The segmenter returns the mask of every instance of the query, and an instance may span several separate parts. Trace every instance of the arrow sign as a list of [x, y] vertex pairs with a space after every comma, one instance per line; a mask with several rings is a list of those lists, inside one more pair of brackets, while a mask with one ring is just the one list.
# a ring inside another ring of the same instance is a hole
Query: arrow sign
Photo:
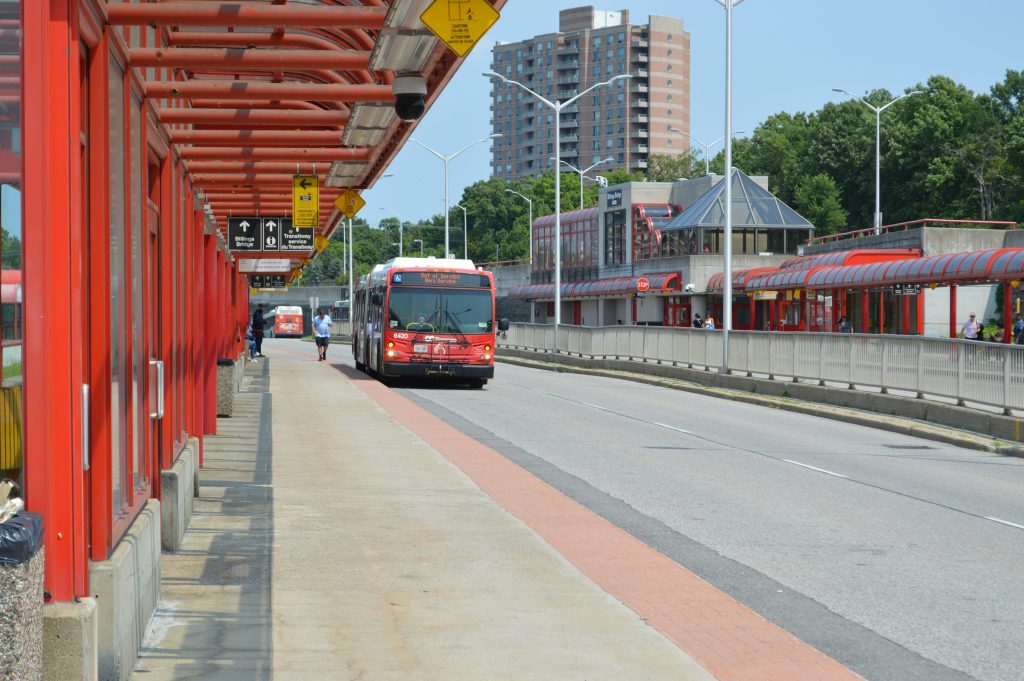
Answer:
[[262, 245], [260, 241], [260, 234], [262, 227], [262, 218], [248, 216], [248, 217], [228, 218], [228, 250], [233, 251], [262, 251]]
[[281, 236], [281, 228], [280, 221], [275, 218], [268, 218], [263, 220], [262, 241], [262, 250], [271, 251], [275, 251], [280, 250]]
[[301, 227], [314, 228], [318, 226], [319, 216], [319, 187], [317, 175], [293, 175], [293, 212], [292, 217], [295, 227]]
[[314, 247], [314, 228], [308, 228], [296, 227], [292, 219], [286, 218], [282, 218], [281, 223], [282, 229], [280, 247], [280, 251], [300, 251], [308, 254]]

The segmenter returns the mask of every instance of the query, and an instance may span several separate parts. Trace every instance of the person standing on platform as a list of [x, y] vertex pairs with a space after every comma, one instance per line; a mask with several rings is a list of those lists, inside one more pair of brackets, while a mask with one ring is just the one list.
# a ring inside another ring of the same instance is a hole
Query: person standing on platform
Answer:
[[697, 328], [701, 329], [704, 328], [704, 324], [699, 313], [695, 313], [692, 323], [693, 328]]
[[265, 322], [263, 314], [263, 305], [259, 304], [253, 314], [251, 320], [255, 345], [255, 356], [259, 357], [263, 357], [262, 348], [262, 344], [264, 336]]
[[852, 325], [846, 316], [842, 316], [839, 320], [838, 325], [838, 331], [841, 333], [853, 333]]
[[962, 335], [964, 339], [973, 340], [978, 340], [981, 329], [980, 325], [976, 320], [976, 315], [971, 313], [968, 319], [964, 324], [962, 328]]
[[330, 328], [332, 324], [331, 318], [325, 314], [322, 308], [317, 308], [317, 315], [313, 320], [313, 327], [316, 345], [318, 353], [318, 361], [326, 361], [326, 353], [329, 342]]
[[1024, 320], [1020, 313], [1016, 313], [1014, 323], [1012, 328], [1013, 334], [1013, 344], [1024, 344]]

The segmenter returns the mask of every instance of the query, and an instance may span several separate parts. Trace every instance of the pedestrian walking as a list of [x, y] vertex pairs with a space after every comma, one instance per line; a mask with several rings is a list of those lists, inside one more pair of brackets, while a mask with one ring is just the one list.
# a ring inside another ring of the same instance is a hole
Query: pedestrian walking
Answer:
[[265, 326], [265, 320], [263, 314], [263, 305], [259, 304], [253, 314], [251, 320], [251, 325], [253, 330], [255, 349], [255, 356], [259, 357], [263, 357], [262, 348]]
[[981, 325], [976, 320], [976, 315], [971, 313], [968, 319], [964, 324], [962, 328], [962, 334], [963, 338], [971, 340], [978, 340], [981, 329]]
[[317, 308], [317, 315], [313, 321], [313, 326], [316, 346], [318, 353], [318, 361], [322, 362], [326, 361], [326, 353], [329, 342], [330, 328], [332, 324], [331, 318], [325, 314], [322, 308]]

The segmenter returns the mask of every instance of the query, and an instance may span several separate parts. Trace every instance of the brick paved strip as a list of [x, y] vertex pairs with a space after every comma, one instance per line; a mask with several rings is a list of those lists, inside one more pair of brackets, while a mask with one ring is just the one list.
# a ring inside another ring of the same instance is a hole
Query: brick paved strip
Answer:
[[355, 384], [403, 425], [441, 453], [506, 510], [526, 524], [596, 584], [638, 614], [721, 681], [855, 681], [861, 677], [779, 627], [771, 623], [626, 532], [604, 520], [490, 448], [470, 438], [380, 383], [344, 372]]

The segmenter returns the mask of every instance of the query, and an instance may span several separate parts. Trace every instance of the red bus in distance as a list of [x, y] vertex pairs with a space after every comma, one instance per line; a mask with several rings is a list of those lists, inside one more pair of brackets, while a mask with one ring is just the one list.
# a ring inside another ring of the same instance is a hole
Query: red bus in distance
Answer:
[[356, 290], [352, 313], [352, 349], [357, 369], [368, 372], [384, 381], [400, 377], [438, 377], [465, 383], [474, 388], [482, 388], [494, 374], [495, 332], [508, 329], [508, 321], [495, 318], [495, 298], [493, 273], [478, 268], [469, 260], [402, 257], [377, 265]]

